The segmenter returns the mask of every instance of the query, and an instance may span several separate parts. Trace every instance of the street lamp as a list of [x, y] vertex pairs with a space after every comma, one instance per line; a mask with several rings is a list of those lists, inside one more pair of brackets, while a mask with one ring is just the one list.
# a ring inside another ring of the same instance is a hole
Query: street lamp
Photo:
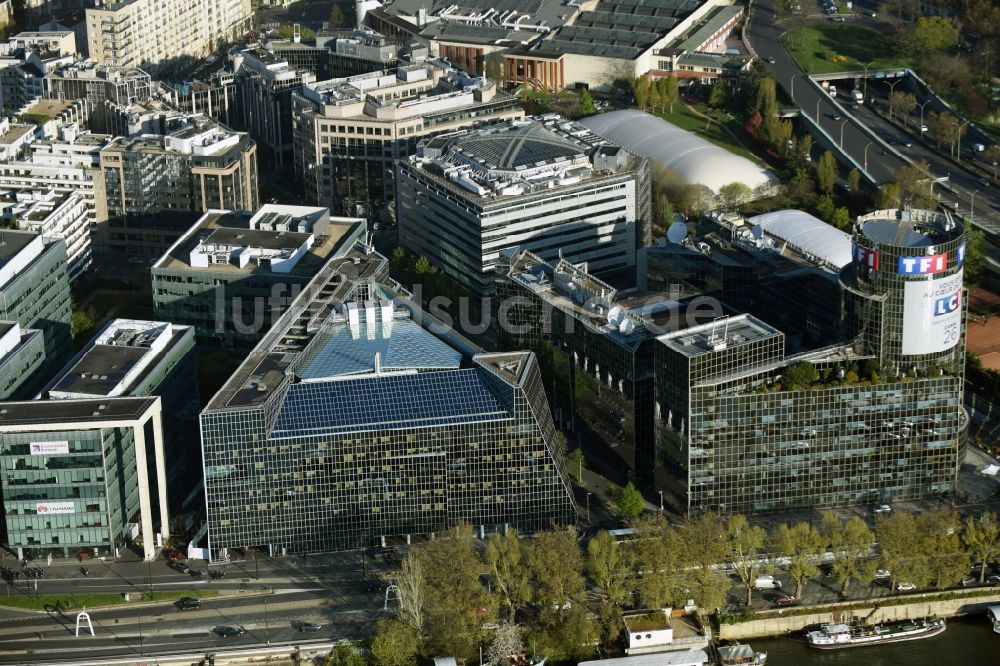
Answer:
[[993, 169], [993, 177], [995, 183], [997, 180], [997, 168], [998, 162], [994, 160], [992, 163]]
[[971, 120], [967, 120], [959, 126], [956, 132], [957, 134], [957, 146], [958, 148], [956, 156], [956, 161], [961, 161], [961, 143], [962, 131], [965, 127], [971, 123]]
[[849, 119], [846, 119], [841, 123], [840, 128], [840, 147], [842, 150], [843, 146], [843, 139], [844, 127], [849, 121]]
[[868, 73], [868, 68], [877, 61], [874, 60], [862, 65], [864, 69], [865, 73], [864, 88], [864, 99], [868, 99], [867, 91]]
[[924, 107], [933, 101], [933, 99], [930, 99], [919, 105], [920, 109], [920, 128], [921, 138], [923, 138], [924, 116]]
[[894, 91], [894, 86], [903, 81], [903, 80], [904, 79], [901, 78], [897, 79], [893, 82], [888, 84], [890, 87], [890, 95], [895, 92]]
[[267, 604], [268, 588], [264, 588], [264, 609], [265, 631], [265, 639], [268, 646], [270, 645], [269, 636], [269, 630], [268, 617]]
[[658, 494], [659, 492], [660, 504], [660, 510], [659, 508], [661, 515], [664, 511], [664, 504], [663, 491], [659, 489]]
[[867, 156], [868, 148], [874, 143], [873, 141], [869, 141], [865, 147], [864, 152], [863, 168], [867, 173]]
[[587, 517], [587, 522], [589, 526], [591, 521], [590, 506], [590, 497], [592, 493], [588, 492], [586, 495]]
[[818, 97], [816, 103], [816, 108], [815, 119], [818, 126], [819, 123], [819, 108], [821, 100], [821, 97]]
[[978, 189], [971, 193], [970, 202], [970, 220], [974, 220], [974, 201], [975, 195], [981, 190]]

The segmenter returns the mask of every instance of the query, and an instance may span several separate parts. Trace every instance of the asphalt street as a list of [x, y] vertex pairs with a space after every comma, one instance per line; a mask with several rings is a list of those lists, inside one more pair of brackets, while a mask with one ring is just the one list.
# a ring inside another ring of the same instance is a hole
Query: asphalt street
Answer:
[[[863, 105], [857, 112], [837, 103], [810, 81], [781, 43], [780, 37], [789, 27], [782, 23], [774, 23], [773, 0], [761, 0], [754, 3], [748, 37], [755, 51], [764, 59], [773, 58], [775, 63], [768, 64], [776, 80], [794, 100], [803, 113], [816, 120], [822, 129], [880, 183], [890, 182], [907, 162], [893, 151], [898, 148], [905, 157], [927, 160], [934, 176], [949, 176], [950, 185], [957, 189], [958, 195], [947, 194], [946, 198], [957, 199], [961, 209], [968, 214], [973, 204], [972, 195], [975, 191], [975, 221], [994, 234], [1000, 233], [1000, 188], [994, 185], [984, 185], [977, 180], [982, 176], [967, 172], [929, 144], [922, 145], [914, 140], [912, 149], [893, 145], [887, 150], [880, 141], [901, 133]], [[878, 28], [877, 20], [869, 17], [857, 17], [850, 19]], [[869, 82], [869, 93], [879, 93], [881, 84]], [[804, 11], [815, 11], [810, 0], [803, 0]], [[841, 85], [841, 93], [850, 92], [854, 85], [845, 83]], [[817, 16], [816, 21], [824, 21], [827, 17]], [[970, 136], [965, 143], [976, 140]], [[934, 106], [929, 104], [924, 113]]]

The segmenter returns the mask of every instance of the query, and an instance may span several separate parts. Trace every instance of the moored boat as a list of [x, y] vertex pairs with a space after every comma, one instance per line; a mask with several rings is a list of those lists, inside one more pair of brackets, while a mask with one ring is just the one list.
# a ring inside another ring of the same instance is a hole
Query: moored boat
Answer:
[[946, 627], [944, 619], [924, 619], [922, 620], [911, 620], [868, 626], [850, 626], [846, 624], [824, 624], [817, 630], [807, 632], [806, 639], [810, 646], [820, 649], [835, 649], [922, 639], [931, 637], [942, 633]]
[[763, 652], [755, 652], [751, 646], [743, 644], [734, 644], [736, 645], [717, 647], [718, 662], [719, 666], [765, 666], [767, 659], [767, 654]]

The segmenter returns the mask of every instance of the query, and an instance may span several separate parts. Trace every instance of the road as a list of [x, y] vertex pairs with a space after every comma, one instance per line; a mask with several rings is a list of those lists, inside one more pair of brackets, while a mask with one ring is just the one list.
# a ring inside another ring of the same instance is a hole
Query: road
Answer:
[[[898, 145], [885, 150], [878, 138], [884, 139], [902, 133], [863, 105], [856, 111], [841, 106], [811, 83], [779, 40], [788, 26], [773, 21], [774, 16], [772, 0], [755, 2], [747, 37], [756, 51], [764, 59], [773, 58], [775, 62], [769, 65], [776, 80], [794, 100], [803, 113], [814, 119], [859, 164], [864, 165], [878, 183], [891, 182], [907, 161], [893, 152], [897, 148], [904, 157], [927, 160], [934, 176], [950, 175], [950, 184], [958, 190], [958, 196], [948, 194], [952, 200], [957, 199], [961, 210], [967, 214], [975, 203], [975, 222], [991, 233], [1000, 235], [1000, 188], [994, 185], [983, 185], [978, 182], [979, 175], [970, 174], [934, 149], [932, 145], [913, 141], [913, 148], [902, 148]], [[869, 94], [880, 94], [885, 85], [871, 81], [868, 86]], [[848, 92], [853, 85], [841, 86], [841, 92]], [[874, 24], [874, 20], [865, 18], [860, 20]], [[976, 139], [964, 139], [966, 146]], [[971, 195], [978, 189], [974, 203]], [[924, 113], [934, 107], [930, 103]], [[810, 5], [809, 0], [804, 0], [803, 5]], [[840, 120], [833, 119], [839, 114]]]

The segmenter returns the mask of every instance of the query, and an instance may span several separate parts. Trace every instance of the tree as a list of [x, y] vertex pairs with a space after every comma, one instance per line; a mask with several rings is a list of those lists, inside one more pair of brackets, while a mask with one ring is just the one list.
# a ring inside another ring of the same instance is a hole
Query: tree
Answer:
[[713, 85], [711, 89], [708, 101], [709, 106], [716, 108], [720, 108], [726, 106], [730, 99], [731, 91], [728, 82], [723, 79], [718, 79]]
[[876, 194], [875, 201], [876, 208], [881, 210], [898, 208], [900, 204], [900, 189], [898, 185], [894, 183], [886, 183], [881, 186]]
[[631, 480], [627, 485], [618, 492], [615, 501], [617, 507], [620, 513], [628, 519], [632, 519], [640, 515], [644, 505], [644, 501], [640, 492], [635, 487]]
[[671, 114], [673, 113], [673, 105], [679, 100], [679, 82], [676, 76], [672, 75], [664, 79], [663, 88], [663, 99], [665, 103], [669, 105], [669, 109]]
[[893, 91], [889, 97], [889, 109], [891, 118], [897, 115], [901, 118], [904, 118], [910, 114], [917, 105], [917, 101], [914, 95], [900, 91]]
[[855, 168], [849, 172], [848, 177], [848, 186], [851, 192], [858, 192], [860, 189], [860, 172]]
[[502, 664], [511, 658], [518, 657], [524, 652], [522, 640], [523, 629], [511, 621], [504, 621], [499, 624], [495, 630], [486, 654], [488, 664]]
[[832, 192], [837, 178], [838, 173], [837, 162], [831, 151], [825, 151], [816, 162], [816, 176], [818, 187], [820, 191], [828, 194]]
[[776, 116], [778, 109], [776, 95], [776, 84], [774, 79], [769, 76], [765, 76], [760, 81], [756, 91], [756, 95], [753, 109], [760, 113], [763, 119], [770, 116]]
[[1000, 524], [995, 513], [985, 511], [978, 520], [971, 517], [967, 517], [963, 538], [963, 542], [973, 559], [981, 563], [980, 567], [979, 582], [984, 583], [988, 564], [1000, 554]]
[[634, 557], [636, 568], [642, 573], [637, 582], [639, 602], [642, 606], [648, 608], [661, 608], [681, 599], [683, 586], [676, 574], [683, 568], [683, 542], [678, 531], [671, 528], [662, 515], [641, 518], [634, 524], [636, 531], [644, 537], [630, 544]]
[[412, 627], [421, 636], [423, 632], [425, 600], [425, 584], [422, 560], [419, 554], [411, 553], [403, 560], [401, 573], [397, 576], [396, 584], [398, 589], [399, 607], [398, 612], [400, 619]]
[[426, 597], [424, 627], [428, 652], [447, 654], [463, 659], [471, 656], [480, 640], [484, 615], [488, 616], [492, 601], [487, 591], [480, 583], [479, 577], [482, 566], [476, 554], [472, 529], [467, 525], [459, 525], [429, 543], [420, 551], [424, 574]]
[[549, 660], [556, 663], [576, 663], [586, 660], [593, 655], [598, 636], [597, 628], [588, 616], [588, 611], [583, 604], [574, 604], [568, 608], [562, 609], [543, 608], [539, 614], [538, 622], [533, 626], [527, 637], [533, 652], [546, 655]]
[[425, 275], [429, 273], [434, 269], [429, 259], [425, 256], [420, 256], [416, 261], [414, 265], [414, 272], [418, 275]]
[[641, 110], [645, 110], [649, 104], [650, 96], [650, 83], [648, 78], [644, 75], [637, 78], [633, 86], [634, 90], [635, 104]]
[[788, 559], [788, 570], [796, 584], [795, 596], [800, 598], [803, 581], [817, 576], [819, 572], [818, 557], [822, 549], [822, 538], [819, 532], [808, 522], [800, 522], [791, 527], [784, 523], [779, 524], [774, 535], [774, 544], [778, 553]]
[[560, 530], [544, 532], [536, 537], [527, 550], [527, 561], [530, 573], [535, 582], [535, 598], [546, 609], [550, 607], [561, 613], [569, 601], [571, 606], [582, 598], [585, 591], [585, 582], [583, 576], [583, 559], [573, 530]]
[[596, 586], [601, 589], [612, 603], [619, 607], [626, 605], [630, 599], [634, 578], [633, 556], [605, 531], [601, 530], [588, 544], [587, 573]]
[[89, 336], [90, 332], [94, 329], [95, 325], [92, 319], [74, 303], [72, 308], [71, 325], [72, 336], [75, 338]]
[[588, 89], [584, 88], [581, 92], [580, 97], [581, 114], [585, 116], [595, 115], [596, 111], [593, 99]]
[[504, 535], [493, 533], [488, 539], [484, 553], [484, 559], [492, 575], [496, 592], [509, 610], [509, 618], [514, 619], [518, 607], [529, 600], [530, 594], [527, 569], [516, 530], [511, 529]]
[[345, 20], [343, 13], [338, 5], [334, 4], [330, 12], [328, 23], [331, 29], [338, 29], [344, 26]]
[[800, 361], [787, 368], [784, 374], [784, 379], [791, 388], [804, 387], [818, 380], [819, 376], [818, 372], [814, 365], [807, 361]]
[[881, 514], [876, 521], [875, 532], [880, 548], [879, 562], [882, 568], [890, 573], [889, 581], [891, 589], [895, 589], [897, 582], [907, 582], [921, 587], [927, 583], [926, 562], [920, 543], [920, 536], [917, 532], [917, 526], [913, 515], [902, 511], [897, 511], [887, 516]]
[[679, 206], [686, 218], [691, 219], [697, 219], [704, 213], [712, 209], [716, 205], [715, 196], [711, 189], [700, 183], [688, 185], [685, 187], [682, 200]]
[[959, 32], [957, 27], [949, 20], [939, 16], [925, 16], [917, 19], [911, 30], [910, 43], [912, 51], [917, 54], [928, 54], [946, 51], [957, 44]]
[[978, 278], [982, 273], [985, 263], [983, 252], [983, 246], [985, 239], [984, 232], [980, 229], [976, 229], [972, 227], [971, 223], [966, 223], [966, 241], [965, 258], [963, 263], [964, 271], [966, 278], [970, 280]]
[[731, 211], [746, 202], [752, 197], [753, 193], [752, 189], [744, 183], [738, 181], [721, 186], [718, 193], [718, 199], [721, 205], [726, 209]]
[[500, 52], [491, 52], [484, 57], [484, 76], [487, 80], [498, 83], [502, 82], [503, 74], [502, 56]]
[[690, 595], [701, 608], [710, 610], [722, 606], [731, 585], [729, 579], [716, 569], [716, 565], [726, 558], [728, 551], [726, 529], [718, 515], [712, 512], [707, 512], [684, 524], [680, 531], [683, 548], [682, 568], [687, 574], [685, 583]]
[[675, 214], [673, 206], [666, 194], [662, 193], [658, 193], [654, 199], [654, 222], [663, 234], [666, 230], [672, 224]]
[[968, 554], [962, 550], [959, 531], [961, 527], [960, 518], [956, 510], [950, 507], [938, 507], [920, 514], [917, 519], [919, 533], [922, 538], [921, 551], [926, 556], [928, 574], [936, 589], [943, 589], [960, 581], [969, 568], [970, 564]]
[[760, 571], [760, 557], [759, 552], [763, 547], [766, 537], [766, 532], [760, 527], [749, 523], [745, 516], [741, 514], [734, 514], [727, 519], [727, 541], [729, 552], [729, 558], [737, 575], [747, 589], [746, 606], [750, 607], [752, 600], [752, 593], [756, 579]]
[[851, 580], [857, 580], [864, 583], [870, 582], [874, 577], [874, 562], [870, 557], [874, 538], [871, 530], [861, 518], [854, 516], [844, 523], [831, 512], [827, 510], [822, 517], [821, 533], [831, 549], [834, 558], [833, 573], [835, 579], [842, 583], [841, 596], [846, 594]]
[[920, 160], [900, 167], [894, 183], [898, 186], [900, 195], [899, 200], [902, 205], [920, 208], [932, 208], [936, 206], [936, 201], [932, 193], [934, 181], [927, 162]]
[[830, 221], [832, 225], [839, 229], [844, 230], [848, 229], [851, 225], [851, 218], [850, 211], [845, 207], [837, 207], [833, 212]]
[[420, 635], [412, 626], [398, 619], [391, 618], [379, 621], [374, 635], [371, 642], [371, 653], [375, 666], [409, 666], [416, 663], [421, 644]]
[[326, 656], [323, 662], [324, 666], [366, 666], [365, 660], [355, 647], [347, 644], [339, 644]]
[[582, 468], [586, 466], [586, 462], [580, 448], [575, 448], [567, 453], [566, 458], [566, 468], [572, 482], [579, 485], [583, 482], [580, 476]]

